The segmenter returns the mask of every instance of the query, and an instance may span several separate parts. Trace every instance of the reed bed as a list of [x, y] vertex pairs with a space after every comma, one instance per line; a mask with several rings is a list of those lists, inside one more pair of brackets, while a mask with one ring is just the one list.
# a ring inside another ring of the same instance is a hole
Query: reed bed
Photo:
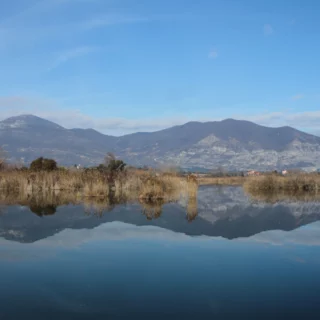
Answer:
[[301, 192], [304, 193], [308, 192], [313, 193], [317, 193], [320, 189], [320, 175], [316, 174], [297, 174], [295, 175], [283, 176], [273, 175], [269, 175], [257, 177], [251, 177], [246, 180], [244, 184], [244, 187], [247, 192], [252, 193], [260, 191], [261, 192], [291, 192], [297, 193]]
[[100, 172], [96, 170], [87, 171], [83, 170], [76, 171], [72, 170], [59, 170], [51, 172], [33, 172], [29, 171], [16, 171], [0, 172], [0, 194], [14, 193], [25, 194], [45, 193], [46, 192], [57, 191], [65, 193], [71, 192], [81, 194], [81, 197], [95, 198], [102, 198], [111, 196], [130, 199], [137, 198], [149, 201], [161, 200], [162, 199], [167, 201], [171, 198], [175, 198], [179, 194], [184, 192], [190, 194], [190, 197], [197, 195], [198, 183], [195, 179], [190, 179], [172, 174], [157, 174], [150, 172], [136, 174], [135, 172], [126, 171], [115, 174], [115, 173]]

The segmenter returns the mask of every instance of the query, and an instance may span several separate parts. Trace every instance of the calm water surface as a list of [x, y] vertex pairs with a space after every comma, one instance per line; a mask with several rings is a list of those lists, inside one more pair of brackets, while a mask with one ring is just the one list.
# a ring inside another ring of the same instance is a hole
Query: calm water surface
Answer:
[[103, 213], [88, 212], [82, 205], [53, 207], [1, 206], [0, 213], [0, 319], [127, 319], [131, 318], [146, 319], [320, 319], [320, 202], [298, 202], [267, 204], [250, 201], [239, 187], [201, 187], [196, 208], [190, 208], [185, 201], [164, 205], [161, 210], [143, 210], [139, 204], [118, 205]]

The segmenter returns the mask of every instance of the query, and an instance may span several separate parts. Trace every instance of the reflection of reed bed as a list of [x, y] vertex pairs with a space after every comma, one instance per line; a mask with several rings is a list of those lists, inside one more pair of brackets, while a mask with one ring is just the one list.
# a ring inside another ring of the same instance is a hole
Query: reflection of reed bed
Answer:
[[151, 202], [147, 202], [142, 200], [140, 200], [140, 206], [141, 204], [143, 214], [145, 215], [148, 220], [156, 219], [160, 217], [162, 213], [162, 208], [165, 203], [163, 200], [159, 200]]
[[200, 178], [198, 179], [199, 185], [243, 185], [247, 178], [245, 177], [240, 176], [236, 176], [234, 177], [206, 177]]
[[107, 197], [112, 193], [118, 197], [137, 198], [150, 200], [169, 199], [175, 196], [175, 194], [183, 192], [196, 193], [198, 185], [196, 180], [190, 180], [185, 177], [179, 177], [173, 174], [154, 174], [147, 172], [143, 174], [137, 174], [134, 172], [128, 171], [115, 174], [115, 173], [100, 172], [97, 170], [80, 171], [68, 170], [59, 170], [50, 172], [12, 171], [0, 173], [0, 191], [3, 193], [11, 192], [28, 193], [34, 193], [48, 191], [81, 192], [83, 196], [90, 197]]
[[[151, 174], [153, 173], [136, 174], [129, 172], [122, 173], [111, 176], [91, 170], [93, 172], [62, 171], [52, 172], [0, 172], [0, 204], [9, 205], [17, 205], [28, 206], [32, 211], [40, 216], [54, 214], [58, 206], [71, 204], [78, 205], [84, 205], [86, 214], [93, 214], [99, 216], [113, 209], [116, 204], [137, 202], [138, 198], [142, 206], [144, 214], [148, 217], [155, 218], [160, 217], [162, 210], [162, 205], [169, 202], [177, 202], [182, 196], [188, 198], [192, 202], [197, 196], [198, 188], [198, 184], [196, 179], [192, 177], [182, 177], [172, 174]], [[190, 216], [195, 216], [195, 212], [187, 215]]]
[[262, 191], [253, 191], [249, 193], [249, 195], [252, 199], [260, 202], [264, 202], [273, 204], [279, 202], [289, 202], [287, 201], [294, 202], [320, 202], [320, 193], [314, 192], [290, 192], [282, 191], [278, 192]]
[[84, 209], [85, 214], [90, 215], [94, 215], [98, 217], [102, 217], [105, 212], [109, 212], [112, 211], [117, 204], [120, 204], [120, 202], [115, 202], [114, 199], [110, 199], [109, 197], [104, 197], [106, 198], [101, 198], [85, 199], [83, 203]]
[[[70, 192], [53, 190], [51, 191], [43, 191], [34, 193], [22, 192], [0, 192], [0, 206], [13, 205], [17, 205], [29, 207], [31, 211], [39, 216], [54, 215], [59, 206], [70, 205], [80, 205], [84, 207], [85, 214], [89, 215], [93, 215], [97, 217], [102, 217], [105, 213], [113, 210], [116, 205], [123, 204], [132, 204], [137, 203], [137, 198], [132, 196], [132, 193], [123, 194], [120, 198], [113, 193], [103, 197], [89, 197], [80, 192]], [[160, 218], [161, 217], [163, 205], [166, 204], [179, 201], [181, 194], [177, 192], [176, 194], [171, 194], [171, 198], [156, 200], [138, 199], [142, 209], [142, 213], [146, 216], [148, 220]], [[188, 199], [186, 211], [187, 211], [187, 219], [190, 221], [194, 220], [197, 215], [197, 199], [192, 192], [189, 197], [187, 193], [184, 195]]]
[[316, 174], [295, 174], [297, 175], [283, 176], [273, 175], [269, 175], [258, 177], [253, 177], [246, 180], [244, 187], [247, 192], [251, 193], [259, 191], [268, 192], [279, 192], [279, 191], [299, 193], [300, 192], [309, 192], [316, 193], [320, 188], [320, 175]]
[[59, 206], [73, 204], [75, 205], [81, 203], [82, 197], [79, 193], [69, 192], [61, 192], [53, 190], [54, 191], [46, 191], [34, 193], [22, 192], [0, 192], [0, 204], [5, 205], [18, 205], [25, 206], [36, 205], [41, 206], [50, 205]]
[[190, 222], [194, 220], [198, 214], [198, 210], [197, 199], [198, 198], [192, 197], [188, 199], [187, 210], [187, 220]]

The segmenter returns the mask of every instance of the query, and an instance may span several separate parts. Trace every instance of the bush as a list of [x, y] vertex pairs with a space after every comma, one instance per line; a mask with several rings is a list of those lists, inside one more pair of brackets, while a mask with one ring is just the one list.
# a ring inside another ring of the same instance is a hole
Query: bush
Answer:
[[112, 160], [108, 163], [107, 168], [110, 171], [123, 171], [124, 167], [125, 169], [126, 164], [121, 160]]
[[57, 170], [57, 165], [56, 161], [52, 159], [48, 159], [41, 157], [32, 162], [30, 165], [30, 169], [34, 171], [52, 171]]
[[102, 166], [108, 170], [109, 171], [123, 171], [126, 165], [122, 160], [117, 160], [114, 154], [110, 152], [106, 154], [105, 160], [105, 164], [103, 165], [101, 165], [98, 167]]

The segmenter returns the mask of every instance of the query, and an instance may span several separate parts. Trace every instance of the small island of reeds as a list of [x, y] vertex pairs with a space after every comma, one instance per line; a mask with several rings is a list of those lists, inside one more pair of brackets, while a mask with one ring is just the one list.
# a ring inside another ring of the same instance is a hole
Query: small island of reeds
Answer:
[[143, 201], [169, 201], [178, 197], [179, 194], [186, 193], [190, 197], [196, 197], [198, 186], [198, 182], [194, 175], [181, 176], [176, 173], [152, 170], [141, 170], [134, 168], [126, 168], [125, 163], [110, 156], [106, 163], [102, 164], [97, 167], [85, 168], [66, 168], [58, 167], [55, 161], [51, 159], [39, 158], [32, 162], [29, 168], [24, 167], [20, 168], [12, 166], [3, 166], [0, 172], [0, 192], [6, 194], [10, 193], [31, 194], [50, 191], [66, 192], [77, 194], [82, 198], [102, 198], [112, 196], [119, 198], [139, 199]]

